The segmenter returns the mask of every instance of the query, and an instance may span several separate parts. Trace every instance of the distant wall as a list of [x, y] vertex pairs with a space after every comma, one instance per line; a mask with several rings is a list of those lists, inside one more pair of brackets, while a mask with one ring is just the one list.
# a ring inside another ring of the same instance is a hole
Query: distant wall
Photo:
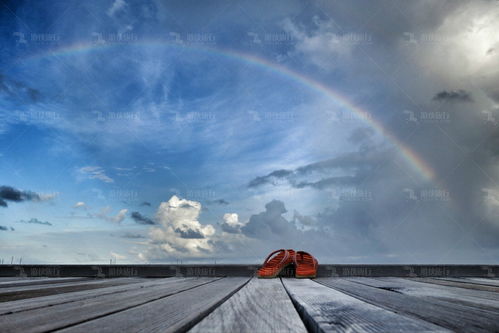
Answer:
[[[259, 265], [0, 265], [0, 277], [100, 277], [104, 278], [121, 277], [141, 277], [202, 276], [254, 276]], [[402, 277], [499, 277], [499, 265], [319, 265], [318, 277], [341, 277], [354, 276], [377, 277], [387, 276]], [[294, 269], [291, 265], [282, 272], [280, 276], [294, 276]]]

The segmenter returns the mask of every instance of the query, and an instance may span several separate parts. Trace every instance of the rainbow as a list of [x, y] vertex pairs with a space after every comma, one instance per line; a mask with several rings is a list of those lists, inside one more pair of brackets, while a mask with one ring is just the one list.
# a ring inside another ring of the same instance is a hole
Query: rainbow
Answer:
[[339, 106], [351, 112], [357, 117], [362, 120], [378, 134], [384, 137], [395, 146], [397, 150], [403, 158], [410, 166], [427, 180], [432, 182], [436, 181], [436, 176], [434, 171], [420, 156], [388, 130], [382, 123], [372, 117], [370, 113], [356, 105], [346, 97], [322, 83], [279, 64], [274, 63], [257, 56], [229, 49], [215, 48], [207, 46], [192, 45], [180, 43], [174, 41], [156, 40], [142, 40], [128, 43], [78, 43], [37, 54], [30, 55], [22, 60], [55, 56], [65, 56], [102, 49], [125, 45], [162, 46], [188, 48], [197, 51], [201, 51], [241, 62], [241, 61], [277, 74], [315, 91], [329, 98]]

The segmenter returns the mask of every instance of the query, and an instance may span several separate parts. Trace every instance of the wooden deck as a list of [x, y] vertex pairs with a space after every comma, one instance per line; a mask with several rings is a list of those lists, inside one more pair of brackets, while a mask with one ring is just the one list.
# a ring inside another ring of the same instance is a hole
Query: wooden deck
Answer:
[[479, 277], [320, 277], [316, 279], [297, 279], [285, 277], [265, 280], [248, 277], [186, 277], [144, 278], [140, 277], [98, 278], [64, 277], [60, 278], [28, 277], [0, 277], [0, 332], [183, 332], [385, 332], [499, 332], [499, 279]]

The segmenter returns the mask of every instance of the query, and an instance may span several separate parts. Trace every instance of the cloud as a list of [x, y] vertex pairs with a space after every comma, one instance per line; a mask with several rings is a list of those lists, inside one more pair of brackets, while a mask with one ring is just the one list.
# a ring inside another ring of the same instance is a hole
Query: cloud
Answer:
[[18, 221], [19, 223], [36, 224], [51, 226], [52, 226], [52, 223], [45, 221], [38, 220], [37, 218], [30, 218], [32, 219], [25, 221], [27, 220], [22, 220]]
[[211, 225], [203, 225], [198, 220], [201, 209], [201, 203], [185, 199], [181, 199], [174, 195], [167, 201], [161, 203], [156, 213], [156, 219], [160, 226], [151, 228], [149, 235], [150, 237], [150, 243], [148, 251], [141, 255], [145, 258], [178, 257], [203, 257], [209, 255], [214, 250], [211, 238], [215, 233], [215, 228]]
[[137, 213], [136, 211], [131, 213], [131, 216], [134, 221], [139, 224], [148, 225], [152, 225], [156, 224], [153, 220], [145, 216], [144, 216], [138, 212]]
[[222, 199], [218, 199], [216, 200], [211, 200], [207, 201], [207, 204], [212, 204], [225, 205], [229, 205], [229, 202], [225, 201], [227, 200]]
[[434, 101], [445, 102], [474, 102], [470, 93], [464, 90], [453, 90], [451, 91], [442, 91], [437, 93], [433, 98]]
[[127, 258], [126, 256], [118, 254], [118, 253], [111, 251], [110, 253], [111, 257], [115, 258], [116, 259], [123, 260]]
[[75, 208], [85, 208], [87, 207], [85, 203], [86, 202], [79, 201], [81, 202], [74, 203], [76, 204], [72, 207]]
[[203, 239], [206, 237], [205, 236], [201, 230], [198, 230], [190, 229], [187, 225], [183, 225], [183, 228], [178, 228], [174, 229], [180, 236], [181, 238], [190, 239]]
[[287, 211], [283, 202], [278, 200], [273, 200], [265, 205], [265, 211], [256, 215], [252, 215], [247, 223], [241, 229], [243, 234], [249, 237], [261, 239], [267, 239], [279, 234], [282, 237], [286, 237], [293, 233], [297, 229], [281, 215], [287, 212]]
[[238, 214], [234, 213], [225, 213], [223, 217], [223, 221], [221, 224], [221, 228], [224, 232], [237, 234], [241, 233], [241, 229], [244, 225], [243, 223], [239, 222], [239, 219]]
[[118, 12], [121, 10], [123, 10], [127, 5], [125, 1], [123, 0], [114, 0], [114, 1], [112, 5], [108, 10], [107, 13], [109, 16], [113, 16]]
[[143, 239], [147, 237], [141, 234], [127, 233], [124, 234], [120, 236], [123, 238], [132, 239]]
[[103, 168], [98, 166], [87, 166], [79, 169], [78, 170], [79, 174], [84, 176], [88, 179], [96, 179], [102, 181], [106, 183], [113, 183], [114, 181], [113, 179], [106, 175], [106, 174]]
[[122, 209], [114, 216], [108, 216], [111, 212], [111, 208], [112, 207], [109, 206], [102, 208], [99, 213], [93, 214], [91, 216], [96, 217], [104, 220], [107, 221], [120, 224], [125, 218], [128, 211], [128, 209]]
[[370, 42], [370, 36], [366, 34], [357, 36], [347, 33], [342, 33], [336, 24], [331, 20], [321, 20], [317, 15], [312, 18], [313, 24], [308, 26], [298, 24], [289, 19], [285, 20], [282, 26], [284, 30], [294, 42], [294, 48], [292, 55], [301, 55], [310, 62], [322, 69], [328, 70], [332, 70], [336, 68], [349, 57], [359, 38], [362, 38], [365, 43]]
[[317, 224], [317, 222], [313, 217], [309, 216], [302, 215], [297, 211], [295, 209], [293, 217], [293, 221], [297, 222], [304, 226], [313, 226]]
[[4, 207], [8, 207], [7, 201], [15, 202], [32, 201], [38, 202], [41, 201], [46, 201], [51, 199], [55, 197], [55, 194], [45, 195], [35, 193], [35, 192], [19, 190], [14, 188], [10, 186], [0, 186], [0, 206]]
[[11, 98], [18, 100], [18, 101], [34, 103], [39, 102], [41, 94], [39, 90], [33, 88], [19, 81], [11, 79], [0, 72], [0, 92]]
[[[366, 170], [374, 168], [391, 155], [388, 151], [380, 149], [373, 145], [367, 149], [363, 145], [358, 151], [342, 153], [335, 157], [307, 164], [299, 167], [293, 170], [276, 170], [264, 176], [259, 176], [253, 179], [248, 185], [249, 189], [266, 185], [289, 185], [297, 189], [308, 187], [319, 189], [323, 189], [338, 186], [348, 186], [356, 184], [363, 179], [360, 176], [364, 174]], [[366, 139], [371, 136], [365, 136]]]
[[275, 184], [275, 180], [278, 179], [285, 178], [293, 174], [293, 171], [289, 170], [281, 169], [280, 170], [276, 170], [264, 176], [259, 176], [250, 181], [248, 185], [249, 188], [252, 188], [267, 184]]
[[151, 206], [151, 204], [152, 203], [148, 202], [145, 201], [141, 203], [140, 206]]
[[0, 231], [7, 231], [10, 229], [6, 226], [4, 226], [0, 225]]

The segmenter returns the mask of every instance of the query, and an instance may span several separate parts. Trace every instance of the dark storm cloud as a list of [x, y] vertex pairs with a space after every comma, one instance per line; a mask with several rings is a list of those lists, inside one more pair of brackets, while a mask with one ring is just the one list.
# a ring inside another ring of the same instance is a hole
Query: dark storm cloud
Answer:
[[207, 204], [212, 204], [225, 205], [229, 205], [229, 202], [225, 201], [227, 200], [221, 199], [216, 199], [218, 200], [213, 200], [207, 201]]
[[10, 229], [6, 226], [4, 226], [0, 225], [0, 231], [7, 231]]
[[359, 180], [358, 177], [350, 176], [343, 176], [339, 177], [332, 177], [321, 179], [317, 181], [312, 182], [308, 181], [305, 181], [292, 185], [297, 188], [301, 188], [310, 187], [318, 189], [323, 189], [338, 186], [346, 186], [353, 185], [357, 184]]
[[450, 91], [442, 91], [437, 93], [433, 98], [434, 101], [445, 102], [473, 102], [473, 99], [470, 93], [464, 90], [454, 90]]
[[294, 171], [281, 169], [282, 170], [276, 170], [272, 172], [265, 176], [261, 176], [257, 177], [251, 181], [249, 182], [248, 187], [251, 188], [256, 187], [267, 184], [273, 184], [275, 179], [285, 178], [293, 173], [293, 172]]
[[296, 229], [294, 225], [285, 219], [282, 215], [287, 212], [287, 211], [283, 202], [279, 200], [273, 200], [265, 205], [265, 211], [251, 216], [247, 224], [242, 227], [241, 230], [243, 234], [249, 237], [260, 239], [267, 239], [277, 236], [282, 237], [286, 237], [296, 233]]
[[153, 220], [145, 216], [144, 216], [138, 212], [137, 213], [136, 211], [131, 213], [131, 216], [134, 221], [139, 224], [148, 225], [152, 225], [156, 224]]
[[[294, 170], [277, 170], [265, 176], [261, 176], [257, 177], [250, 182], [248, 187], [256, 187], [268, 184], [276, 185], [276, 179], [285, 180], [290, 185], [296, 188], [301, 188], [310, 187], [320, 189], [337, 186], [345, 186], [354, 185], [361, 181], [361, 176], [369, 169], [375, 168], [389, 157], [390, 152], [384, 150], [380, 150], [373, 146], [368, 149], [362, 148], [355, 152], [350, 152], [342, 154], [336, 157], [312, 163], [299, 167]], [[353, 175], [337, 176], [327, 176], [335, 170], [351, 173]], [[305, 179], [310, 175], [317, 175], [325, 175], [316, 179]], [[369, 135], [362, 135], [362, 140], [358, 138], [361, 141], [371, 136]]]
[[241, 226], [238, 225], [234, 226], [231, 225], [225, 222], [222, 222], [220, 225], [221, 229], [225, 232], [235, 234], [241, 233]]
[[53, 226], [51, 225], [53, 224], [47, 221], [42, 221], [36, 218], [32, 218], [29, 220], [20, 220], [19, 223], [33, 224], [37, 224], [49, 226]]
[[202, 232], [201, 231], [192, 229], [187, 226], [184, 225], [184, 228], [177, 228], [176, 227], [175, 232], [179, 233], [181, 238], [190, 239], [203, 239], [205, 238]]
[[7, 201], [17, 202], [28, 201], [40, 201], [41, 199], [40, 195], [36, 193], [29, 191], [22, 191], [14, 188], [10, 186], [0, 186], [0, 206], [7, 207]]
[[188, 203], [183, 203], [178, 207], [183, 208], [188, 208], [186, 209], [197, 208]]

